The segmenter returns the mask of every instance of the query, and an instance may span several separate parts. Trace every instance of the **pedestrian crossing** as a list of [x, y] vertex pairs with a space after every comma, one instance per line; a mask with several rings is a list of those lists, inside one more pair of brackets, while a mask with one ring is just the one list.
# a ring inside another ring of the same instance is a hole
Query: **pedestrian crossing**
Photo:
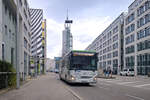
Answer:
[[149, 89], [150, 91], [150, 80], [139, 80], [141, 79], [137, 80], [132, 80], [128, 79], [130, 80], [118, 79], [98, 79], [98, 83], [99, 83], [103, 85], [106, 85], [104, 84], [109, 85], [115, 84], [118, 85], [127, 86], [137, 88]]

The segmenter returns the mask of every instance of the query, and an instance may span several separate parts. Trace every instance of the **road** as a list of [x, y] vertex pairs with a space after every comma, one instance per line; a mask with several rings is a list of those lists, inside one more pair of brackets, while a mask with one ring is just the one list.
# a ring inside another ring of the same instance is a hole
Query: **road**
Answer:
[[0, 100], [150, 100], [150, 80], [149, 78], [143, 79], [145, 78], [124, 77], [117, 77], [117, 79], [98, 79], [98, 81], [96, 85], [84, 85], [80, 84], [74, 85], [69, 85], [64, 82], [60, 81], [58, 75], [53, 73], [50, 73], [44, 76], [41, 76], [38, 78], [29, 82], [23, 86], [18, 90], [9, 91], [9, 92], [4, 94], [0, 96]]

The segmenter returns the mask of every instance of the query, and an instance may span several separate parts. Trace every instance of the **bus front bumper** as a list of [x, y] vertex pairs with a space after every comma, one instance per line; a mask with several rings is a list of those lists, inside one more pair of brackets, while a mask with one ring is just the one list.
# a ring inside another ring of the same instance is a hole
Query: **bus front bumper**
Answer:
[[77, 78], [73, 80], [70, 80], [71, 83], [93, 83], [93, 84], [97, 83], [97, 79], [89, 78], [91, 79], [79, 79]]

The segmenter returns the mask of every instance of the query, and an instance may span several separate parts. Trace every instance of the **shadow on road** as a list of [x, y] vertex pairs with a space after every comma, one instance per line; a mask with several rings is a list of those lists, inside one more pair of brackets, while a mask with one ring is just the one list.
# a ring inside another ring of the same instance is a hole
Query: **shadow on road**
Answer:
[[71, 86], [72, 87], [95, 87], [95, 85], [87, 83], [70, 83], [66, 81], [62, 80], [59, 80], [62, 82], [67, 85]]

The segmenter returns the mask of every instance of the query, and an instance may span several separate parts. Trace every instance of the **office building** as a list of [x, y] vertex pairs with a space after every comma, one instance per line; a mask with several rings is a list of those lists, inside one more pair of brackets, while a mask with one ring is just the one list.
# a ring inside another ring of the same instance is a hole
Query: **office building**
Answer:
[[[23, 79], [25, 79], [29, 72], [29, 68], [30, 56], [31, 55], [30, 50], [30, 25], [29, 6], [27, 0], [18, 0], [18, 6], [17, 4], [17, 0], [0, 0], [0, 38], [0, 59], [3, 60], [10, 62], [16, 68], [17, 63], [18, 62], [19, 70]], [[19, 32], [17, 35], [17, 7], [19, 7], [19, 12], [18, 10], [19, 16]], [[17, 39], [17, 36], [19, 36], [19, 39]], [[18, 57], [19, 59], [17, 62], [17, 59]]]
[[86, 49], [87, 50], [96, 50], [96, 51], [98, 54], [98, 68], [102, 70], [109, 68], [111, 68], [112, 69], [114, 74], [120, 73], [119, 72], [123, 67], [123, 33], [124, 17], [124, 13], [122, 13], [119, 17], [114, 20], [105, 30], [101, 33], [100, 34]]
[[44, 64], [45, 66], [46, 50], [46, 21], [47, 20], [43, 19], [43, 10], [41, 9], [30, 9], [31, 26], [31, 53], [32, 57], [35, 61], [36, 62], [38, 63], [33, 65], [36, 66], [36, 67], [38, 71], [38, 73], [45, 72], [45, 68]]
[[150, 70], [150, 1], [146, 0], [135, 0], [128, 8], [128, 13], [126, 17], [125, 16], [124, 31], [125, 31], [124, 36], [124, 56], [125, 56], [124, 59], [125, 63], [124, 61], [125, 68], [131, 68], [135, 69], [135, 74], [142, 75], [147, 75]]

